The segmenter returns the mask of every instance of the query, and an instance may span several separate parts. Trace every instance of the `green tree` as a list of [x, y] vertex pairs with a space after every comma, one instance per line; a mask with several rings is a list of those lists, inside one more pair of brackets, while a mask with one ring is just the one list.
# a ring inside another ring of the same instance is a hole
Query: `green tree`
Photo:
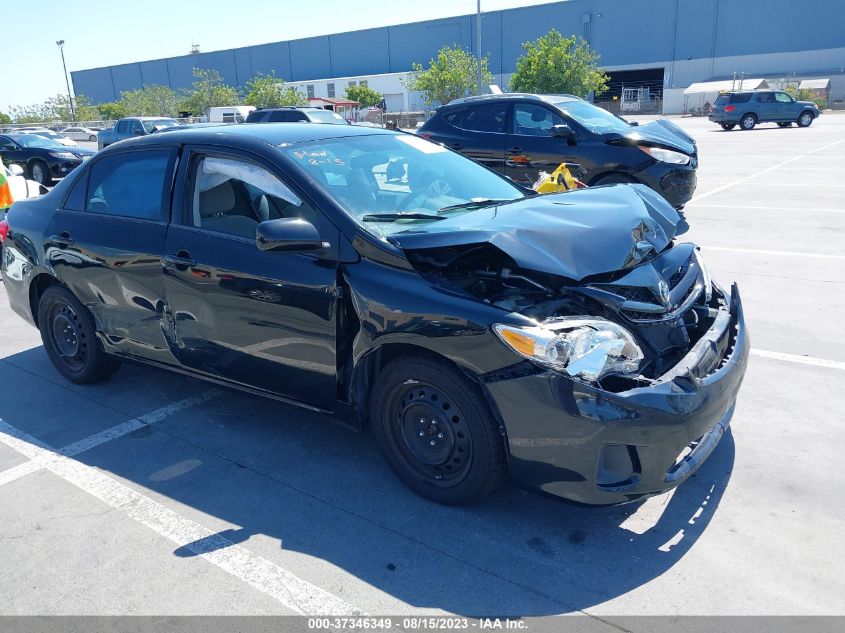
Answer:
[[382, 94], [364, 85], [347, 86], [345, 93], [346, 98], [352, 101], [357, 101], [363, 107], [369, 107], [376, 106], [383, 98]]
[[0, 124], [5, 124], [10, 123], [12, 122], [12, 118], [8, 115], [2, 112], [0, 112]]
[[159, 85], [150, 85], [136, 90], [122, 92], [119, 103], [125, 113], [121, 116], [177, 116], [181, 102], [176, 92], [167, 86]]
[[584, 40], [574, 35], [567, 38], [563, 37], [557, 30], [551, 29], [547, 34], [534, 41], [522, 44], [525, 52], [516, 62], [516, 71], [511, 78], [510, 87], [515, 91], [545, 94], [571, 94], [584, 97], [591, 91], [600, 94], [607, 90], [608, 77], [598, 66], [599, 57]]
[[117, 101], [115, 102], [108, 102], [102, 103], [97, 106], [98, 112], [100, 117], [105, 120], [116, 120], [128, 116], [127, 112], [122, 102]]
[[10, 115], [14, 123], [40, 123], [48, 120], [45, 113], [44, 104], [33, 104], [22, 106], [12, 106], [10, 109]]
[[257, 74], [246, 83], [246, 96], [243, 101], [244, 104], [261, 108], [287, 106], [296, 106], [307, 105], [307, 100], [304, 94], [292, 87], [285, 87], [283, 79], [275, 77], [275, 71], [269, 75]]
[[216, 70], [208, 69], [194, 68], [193, 73], [194, 81], [192, 87], [186, 94], [179, 107], [181, 111], [191, 112], [195, 114], [207, 114], [209, 108], [214, 107], [233, 105], [240, 103], [239, 95], [236, 89], [225, 84], [220, 74]]
[[827, 103], [824, 98], [817, 96], [815, 92], [807, 88], [801, 89], [795, 84], [789, 84], [783, 89], [797, 101], [809, 101], [814, 103], [821, 109], [827, 108]]
[[[430, 59], [428, 70], [418, 63], [412, 65], [414, 75], [404, 84], [407, 89], [421, 92], [426, 105], [445, 104], [455, 99], [478, 93], [477, 72], [479, 60], [471, 53], [456, 45], [445, 46], [439, 50], [436, 59]], [[486, 57], [480, 59], [483, 85], [492, 83], [492, 76], [488, 69], [488, 61]]]

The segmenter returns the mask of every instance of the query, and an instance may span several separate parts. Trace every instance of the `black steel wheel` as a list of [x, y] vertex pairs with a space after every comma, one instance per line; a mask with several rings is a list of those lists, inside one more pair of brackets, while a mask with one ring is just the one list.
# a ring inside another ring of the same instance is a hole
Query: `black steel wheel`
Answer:
[[444, 504], [459, 504], [482, 498], [500, 484], [506, 472], [504, 441], [497, 422], [479, 388], [449, 364], [430, 358], [401, 357], [391, 362], [381, 371], [374, 387], [370, 409], [371, 425], [379, 447], [389, 465], [402, 481], [420, 495]]
[[105, 354], [96, 337], [93, 319], [89, 311], [64, 287], [56, 285], [48, 288], [40, 298], [38, 306], [38, 324], [44, 346], [51, 361], [58, 371], [70, 381], [80, 384], [92, 383], [104, 380], [111, 376], [119, 367], [119, 361]]
[[723, 130], [728, 131], [732, 130], [735, 126], [737, 124], [733, 123], [720, 123], [720, 127], [721, 126]]
[[743, 116], [740, 122], [740, 126], [742, 130], [748, 131], [753, 129], [757, 123], [757, 119], [755, 115], [750, 113]]
[[35, 159], [29, 164], [29, 178], [34, 181], [42, 185], [49, 186], [53, 181], [49, 166], [41, 160]]
[[798, 127], [809, 127], [812, 123], [814, 119], [813, 114], [809, 111], [802, 112], [797, 121]]

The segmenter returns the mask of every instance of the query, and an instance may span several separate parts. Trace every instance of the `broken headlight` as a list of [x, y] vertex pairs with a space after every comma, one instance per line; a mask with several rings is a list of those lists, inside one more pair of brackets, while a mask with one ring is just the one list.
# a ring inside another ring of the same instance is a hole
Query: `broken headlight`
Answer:
[[562, 317], [548, 320], [537, 326], [523, 327], [501, 324], [494, 325], [494, 331], [505, 344], [519, 354], [540, 364], [593, 383], [608, 374], [629, 374], [637, 372], [643, 357], [642, 351], [629, 331], [620, 325], [604, 319], [591, 317]]
[[653, 157], [655, 159], [659, 161], [671, 164], [687, 165], [690, 161], [690, 156], [681, 152], [661, 148], [645, 146], [639, 146], [639, 149]]

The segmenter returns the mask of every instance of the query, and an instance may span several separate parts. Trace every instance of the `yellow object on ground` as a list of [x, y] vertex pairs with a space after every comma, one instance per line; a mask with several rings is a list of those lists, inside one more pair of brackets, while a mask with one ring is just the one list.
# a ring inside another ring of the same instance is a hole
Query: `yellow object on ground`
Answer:
[[572, 174], [567, 163], [562, 163], [552, 174], [540, 173], [540, 178], [534, 183], [533, 189], [540, 193], [547, 193], [569, 191], [583, 186]]

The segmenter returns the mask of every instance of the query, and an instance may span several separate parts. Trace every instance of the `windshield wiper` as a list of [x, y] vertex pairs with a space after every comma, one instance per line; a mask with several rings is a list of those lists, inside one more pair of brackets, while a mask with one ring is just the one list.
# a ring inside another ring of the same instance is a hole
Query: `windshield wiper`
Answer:
[[462, 209], [482, 208], [483, 207], [510, 201], [506, 199], [475, 199], [467, 202], [443, 207], [438, 210], [442, 211], [446, 211]]
[[368, 222], [392, 222], [400, 220], [444, 220], [448, 218], [430, 214], [412, 212], [404, 213], [400, 212], [398, 213], [379, 213], [364, 215], [361, 221]]

